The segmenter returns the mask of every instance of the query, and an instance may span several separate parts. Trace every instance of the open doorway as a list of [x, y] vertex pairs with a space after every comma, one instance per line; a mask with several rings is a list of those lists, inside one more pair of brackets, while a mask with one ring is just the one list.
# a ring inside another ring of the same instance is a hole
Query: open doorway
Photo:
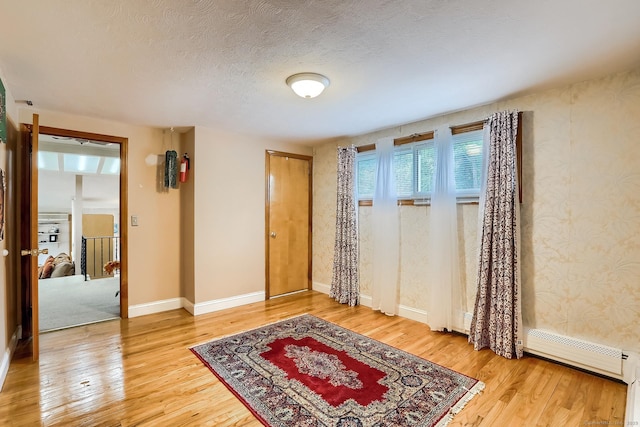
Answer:
[[120, 236], [120, 144], [69, 136], [48, 135], [41, 132], [38, 155], [38, 235], [39, 249], [48, 249], [50, 253], [39, 255], [39, 331], [44, 332], [112, 319], [120, 318], [120, 257], [121, 253]]

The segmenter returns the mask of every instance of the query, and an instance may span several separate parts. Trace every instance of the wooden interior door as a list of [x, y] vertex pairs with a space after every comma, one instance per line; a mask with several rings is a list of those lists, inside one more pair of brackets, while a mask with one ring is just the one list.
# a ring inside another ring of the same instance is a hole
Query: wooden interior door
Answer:
[[21, 292], [22, 338], [30, 343], [30, 350], [34, 361], [39, 360], [39, 326], [38, 303], [38, 235], [37, 231], [38, 225], [38, 166], [37, 162], [39, 126], [39, 115], [33, 114], [33, 125], [29, 128], [23, 128], [19, 161], [20, 191], [19, 214], [21, 227], [20, 231], [21, 253]]
[[271, 151], [267, 151], [266, 160], [266, 183], [267, 189], [266, 212], [266, 298], [302, 290], [311, 289], [311, 215], [312, 157]]

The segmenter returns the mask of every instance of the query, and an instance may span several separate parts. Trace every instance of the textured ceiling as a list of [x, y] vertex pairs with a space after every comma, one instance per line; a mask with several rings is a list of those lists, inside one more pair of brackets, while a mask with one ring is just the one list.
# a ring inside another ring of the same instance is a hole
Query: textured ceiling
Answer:
[[[640, 0], [396, 0], [199, 0], [0, 0], [0, 68], [15, 99], [31, 99], [36, 107], [163, 128], [195, 125], [230, 130], [276, 139], [309, 142], [342, 135], [353, 135], [412, 121], [530, 91], [640, 66]], [[327, 75], [332, 84], [320, 97], [310, 100], [299, 98], [284, 84], [289, 75], [307, 70]]]

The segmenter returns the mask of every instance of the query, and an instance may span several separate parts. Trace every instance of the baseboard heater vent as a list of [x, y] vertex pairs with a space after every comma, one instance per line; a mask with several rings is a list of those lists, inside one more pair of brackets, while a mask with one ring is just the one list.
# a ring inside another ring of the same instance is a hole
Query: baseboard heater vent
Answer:
[[622, 350], [577, 339], [560, 335], [542, 330], [525, 328], [524, 347], [527, 352], [605, 375], [620, 378], [622, 374]]
[[[583, 369], [618, 379], [622, 379], [622, 349], [614, 348], [570, 337], [565, 336], [539, 329], [524, 327], [523, 347], [526, 352]], [[472, 317], [472, 313], [465, 312], [463, 316], [464, 333], [469, 334]]]

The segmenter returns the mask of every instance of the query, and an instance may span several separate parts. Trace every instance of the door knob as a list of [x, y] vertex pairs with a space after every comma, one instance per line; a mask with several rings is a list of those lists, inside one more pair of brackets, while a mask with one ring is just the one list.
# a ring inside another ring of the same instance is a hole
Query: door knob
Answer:
[[270, 234], [271, 239], [272, 238], [276, 238], [277, 234], [277, 233], [272, 231]]
[[26, 256], [30, 255], [36, 257], [40, 254], [48, 254], [49, 252], [48, 248], [46, 248], [41, 250], [37, 249], [31, 249], [21, 250], [21, 256]]

